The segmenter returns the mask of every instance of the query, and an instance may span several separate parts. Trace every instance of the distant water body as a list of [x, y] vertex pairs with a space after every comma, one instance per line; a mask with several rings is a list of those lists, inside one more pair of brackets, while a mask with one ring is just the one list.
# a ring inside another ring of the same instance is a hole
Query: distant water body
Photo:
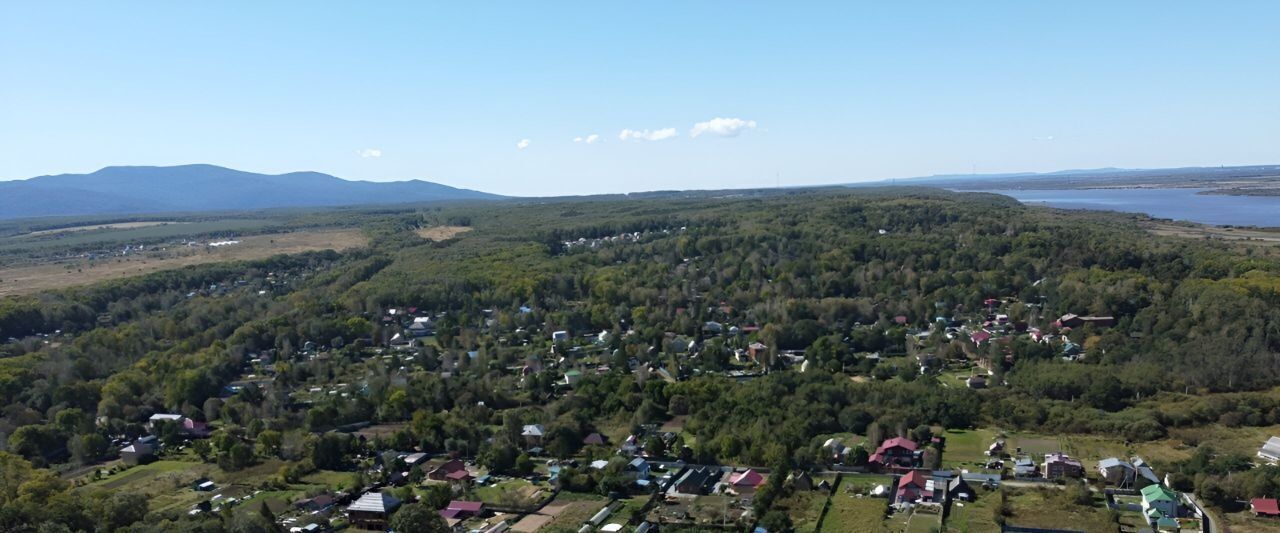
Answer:
[[1217, 225], [1280, 227], [1280, 197], [1212, 195], [1200, 195], [1196, 193], [1206, 189], [1173, 188], [1169, 189], [1080, 189], [1058, 190], [996, 190], [984, 191], [1013, 197], [1025, 204], [1070, 209], [1083, 209], [1143, 213], [1153, 217]]

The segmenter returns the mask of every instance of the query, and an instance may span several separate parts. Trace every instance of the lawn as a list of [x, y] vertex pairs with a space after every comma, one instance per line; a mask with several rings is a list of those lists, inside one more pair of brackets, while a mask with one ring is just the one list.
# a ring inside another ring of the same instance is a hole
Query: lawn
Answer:
[[472, 491], [475, 497], [487, 503], [509, 506], [521, 506], [530, 504], [534, 502], [533, 495], [541, 488], [523, 479], [507, 479], [491, 485], [474, 488]]
[[563, 505], [563, 509], [544, 527], [548, 529], [570, 529], [575, 531], [608, 503], [606, 499], [598, 496], [588, 499], [579, 494], [577, 498], [565, 500], [560, 497], [566, 495], [563, 491], [551, 505]]
[[1254, 517], [1251, 512], [1247, 511], [1235, 513], [1218, 513], [1222, 518], [1221, 524], [1223, 521], [1232, 533], [1256, 533], [1280, 531], [1280, 520], [1269, 518], [1262, 518]]
[[985, 463], [988, 458], [986, 452], [991, 443], [995, 441], [997, 432], [987, 429], [977, 429], [973, 430], [949, 430], [945, 432], [946, 442], [946, 447], [943, 455], [944, 465], [959, 465], [967, 463]]
[[826, 532], [874, 531], [882, 532], [889, 531], [884, 522], [884, 518], [887, 508], [887, 500], [881, 498], [859, 497], [847, 494], [841, 490], [831, 496], [831, 504], [823, 520], [821, 531]]
[[775, 501], [772, 508], [785, 512], [791, 519], [795, 529], [799, 533], [807, 533], [815, 531], [820, 517], [829, 495], [822, 491], [810, 491], [796, 490], [787, 497]]
[[909, 516], [905, 532], [908, 533], [931, 533], [936, 531], [940, 531], [941, 523], [941, 519], [940, 514], [933, 509], [924, 507], [919, 507]]
[[946, 521], [946, 531], [960, 533], [975, 533], [999, 530], [999, 526], [995, 523], [987, 500], [993, 497], [991, 492], [981, 489], [977, 489], [978, 500], [972, 503], [954, 502], [951, 508], [950, 513]]
[[1036, 459], [1046, 454], [1065, 450], [1059, 437], [1053, 436], [1044, 436], [1027, 433], [1009, 433], [1006, 439], [1006, 454], [1017, 455], [1019, 447], [1022, 454], [1029, 455]]
[[638, 496], [620, 500], [618, 501], [623, 504], [610, 517], [611, 522], [625, 523], [633, 516], [640, 516], [639, 514], [644, 508], [649, 501], [649, 496]]
[[350, 472], [344, 472], [328, 470], [319, 470], [301, 478], [302, 483], [313, 485], [322, 485], [337, 490], [350, 487], [354, 485], [354, 474]]
[[111, 490], [115, 490], [132, 485], [154, 487], [155, 482], [170, 486], [189, 486], [190, 482], [198, 478], [207, 476], [214, 467], [211, 465], [181, 461], [161, 460], [149, 464], [130, 467], [126, 470], [88, 484], [87, 487], [101, 488]]
[[[1068, 500], [1063, 491], [1056, 489], [1007, 489], [1009, 512], [1006, 524], [1026, 527], [1053, 528], [1068, 525], [1074, 529], [1092, 532], [1117, 532], [1117, 525], [1112, 521], [1108, 510], [1100, 495], [1096, 495], [1091, 506], [1079, 505]], [[994, 521], [992, 507], [997, 500], [995, 492], [981, 493], [979, 500], [962, 508], [955, 507], [947, 525], [950, 531], [984, 531], [999, 530]]]
[[[875, 474], [843, 474], [836, 492], [843, 494], [865, 494], [878, 485], [884, 485], [886, 489], [890, 487], [893, 481], [893, 476]], [[819, 481], [815, 479], [815, 484]]]

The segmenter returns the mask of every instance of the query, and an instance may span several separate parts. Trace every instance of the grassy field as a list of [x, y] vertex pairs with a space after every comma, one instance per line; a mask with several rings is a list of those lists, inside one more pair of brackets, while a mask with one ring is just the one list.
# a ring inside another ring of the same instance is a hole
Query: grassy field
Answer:
[[907, 519], [906, 533], [929, 533], [940, 531], [941, 525], [941, 515], [932, 508], [919, 507], [914, 510]]
[[1181, 222], [1176, 223], [1164, 222], [1148, 222], [1143, 224], [1148, 231], [1156, 235], [1198, 239], [1217, 239], [1230, 241], [1245, 242], [1252, 244], [1264, 244], [1273, 245], [1280, 244], [1280, 233], [1273, 230], [1236, 228], [1225, 228]]
[[35, 231], [21, 235], [19, 237], [36, 237], [48, 235], [72, 233], [86, 231], [120, 229], [128, 229], [175, 224], [185, 224], [185, 222], [173, 221], [143, 221], [139, 222], [129, 222], [85, 225]]
[[348, 488], [354, 485], [354, 473], [325, 470], [319, 470], [301, 478], [301, 481], [306, 484], [315, 485], [320, 485], [339, 490], [343, 488]]
[[[603, 497], [591, 495], [574, 495], [567, 499], [562, 499], [567, 493], [562, 492], [548, 507], [554, 506], [561, 507], [558, 512], [545, 527], [550, 528], [570, 528], [575, 531], [608, 503]], [[544, 507], [544, 512], [548, 511]]]
[[986, 500], [993, 497], [992, 493], [981, 489], [977, 489], [978, 500], [972, 503], [954, 502], [945, 525], [948, 532], [965, 533], [977, 533], [989, 531], [998, 531], [999, 527], [995, 522], [989, 504]]
[[540, 488], [523, 479], [509, 479], [490, 485], [473, 489], [475, 497], [488, 503], [512, 506], [518, 506], [531, 504], [536, 500], [533, 496]]
[[796, 490], [790, 495], [775, 502], [773, 508], [786, 512], [791, 517], [796, 533], [807, 533], [815, 531], [823, 509], [827, 502], [828, 494], [822, 491], [808, 491]]
[[1021, 449], [1021, 453], [1029, 455], [1036, 459], [1046, 454], [1065, 450], [1060, 438], [1056, 436], [1045, 436], [1028, 433], [1009, 433], [1006, 439], [1006, 453], [1016, 456], [1016, 450]]
[[436, 227], [421, 228], [414, 231], [417, 235], [425, 239], [435, 241], [443, 241], [455, 237], [460, 234], [471, 230], [473, 228], [460, 226], [434, 226]]
[[[866, 493], [878, 485], [883, 485], [887, 488], [893, 483], [893, 477], [888, 475], [872, 474], [845, 474], [842, 477], [839, 485], [836, 490], [841, 493], [857, 493], [861, 494]], [[818, 483], [817, 478], [814, 483]]]
[[988, 458], [985, 453], [990, 445], [996, 438], [997, 432], [989, 429], [978, 429], [974, 430], [949, 430], [945, 432], [946, 442], [946, 447], [942, 457], [945, 466], [974, 466], [970, 463], [985, 463]]
[[39, 249], [55, 247], [80, 247], [99, 244], [108, 245], [112, 243], [146, 242], [187, 236], [247, 232], [264, 229], [278, 222], [261, 219], [222, 219], [215, 220], [175, 223], [145, 223], [111, 224], [105, 229], [90, 225], [76, 227], [74, 231], [68, 233], [65, 229], [51, 230], [0, 239], [0, 252], [21, 249]]
[[1280, 520], [1272, 518], [1261, 518], [1255, 517], [1247, 510], [1243, 512], [1233, 513], [1221, 513], [1222, 520], [1232, 533], [1254, 533], [1273, 532], [1280, 531]]
[[[192, 482], [202, 477], [212, 477], [216, 468], [212, 465], [180, 461], [163, 460], [144, 465], [137, 466], [86, 485], [83, 490], [101, 489], [116, 492], [140, 493], [148, 497], [150, 511], [175, 509], [183, 510], [209, 497], [213, 494], [196, 492], [191, 488]], [[228, 487], [220, 486], [223, 490]]]
[[240, 244], [214, 248], [208, 247], [185, 248], [162, 252], [157, 256], [112, 257], [91, 262], [82, 260], [77, 262], [0, 268], [0, 296], [27, 294], [52, 289], [93, 283], [193, 265], [226, 261], [259, 259], [281, 254], [290, 254], [327, 249], [342, 250], [362, 246], [367, 242], [365, 236], [357, 230], [315, 230], [239, 237]]
[[884, 517], [887, 507], [887, 500], [882, 498], [856, 497], [839, 490], [831, 499], [831, 505], [822, 524], [821, 531], [834, 533], [855, 531], [878, 532], [890, 531], [884, 522]]
[[[1007, 524], [1028, 527], [1050, 528], [1068, 526], [1072, 528], [1089, 532], [1114, 532], [1118, 529], [1100, 495], [1096, 495], [1092, 506], [1082, 506], [1068, 500], [1064, 492], [1056, 489], [1006, 489], [1010, 512], [1007, 517]], [[997, 530], [992, 509], [997, 499], [995, 492], [981, 493], [978, 500], [963, 507], [954, 507], [947, 524], [948, 531], [975, 532]]]

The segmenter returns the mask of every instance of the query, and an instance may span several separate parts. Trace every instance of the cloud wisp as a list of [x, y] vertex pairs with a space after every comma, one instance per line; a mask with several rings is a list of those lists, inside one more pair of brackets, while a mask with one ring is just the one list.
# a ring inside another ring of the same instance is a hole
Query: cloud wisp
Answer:
[[696, 123], [690, 132], [690, 138], [696, 138], [704, 134], [708, 134], [723, 137], [735, 137], [745, 131], [755, 129], [757, 125], [756, 121], [737, 118], [725, 118], [717, 117], [708, 121]]
[[517, 149], [522, 150], [528, 148], [531, 144], [531, 139], [522, 139], [516, 143]]
[[364, 148], [366, 149], [357, 150], [358, 155], [363, 158], [380, 158], [383, 154], [382, 149], [372, 148]]
[[619, 139], [624, 141], [633, 140], [660, 141], [676, 137], [678, 134], [675, 128], [664, 128], [656, 130], [639, 130], [623, 129], [619, 135]]
[[572, 141], [576, 143], [594, 144], [600, 140], [599, 134], [591, 134], [586, 136], [575, 137]]

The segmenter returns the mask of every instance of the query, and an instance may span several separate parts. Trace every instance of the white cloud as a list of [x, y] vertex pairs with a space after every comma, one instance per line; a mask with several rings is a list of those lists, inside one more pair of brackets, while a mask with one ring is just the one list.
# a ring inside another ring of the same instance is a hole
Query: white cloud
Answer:
[[378, 158], [382, 156], [382, 150], [375, 148], [366, 148], [357, 151], [358, 155], [363, 158]]
[[1050, 135], [1050, 136], [1033, 137], [1034, 142], [1035, 141], [1051, 141], [1055, 140], [1055, 136]]
[[755, 129], [757, 125], [754, 120], [745, 120], [737, 118], [721, 118], [717, 117], [709, 121], [696, 123], [690, 133], [690, 136], [695, 138], [705, 133], [713, 134], [722, 137], [736, 137], [742, 132], [748, 130]]
[[517, 148], [521, 150], [525, 149], [530, 146], [531, 142], [530, 139], [521, 139], [516, 145]]
[[572, 142], [578, 143], [595, 144], [599, 139], [599, 135], [595, 134], [591, 134], [584, 137], [575, 137]]
[[675, 128], [665, 128], [657, 130], [637, 130], [625, 129], [620, 132], [619, 139], [624, 140], [641, 140], [656, 141], [668, 139], [679, 136]]

